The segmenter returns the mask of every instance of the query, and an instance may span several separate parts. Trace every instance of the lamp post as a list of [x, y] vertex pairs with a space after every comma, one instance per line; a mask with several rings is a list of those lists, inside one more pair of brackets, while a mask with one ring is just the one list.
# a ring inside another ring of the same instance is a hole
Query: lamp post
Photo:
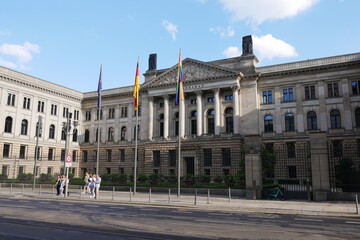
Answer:
[[36, 126], [36, 138], [35, 155], [34, 162], [33, 179], [33, 185], [32, 189], [33, 191], [35, 190], [36, 176], [37, 161], [39, 157], [39, 137], [41, 136], [42, 126], [42, 116], [39, 115], [38, 120], [38, 122]]
[[67, 115], [67, 121], [65, 122], [63, 122], [63, 130], [65, 134], [65, 146], [64, 163], [64, 174], [66, 174], [65, 188], [65, 192], [64, 196], [66, 199], [68, 192], [68, 184], [69, 172], [69, 168], [66, 163], [66, 158], [68, 154], [69, 148], [69, 136], [73, 134], [70, 134], [71, 127], [72, 123], [75, 129], [77, 127], [78, 123], [77, 121], [73, 121], [73, 123], [71, 122], [72, 115], [73, 114], [68, 112]]

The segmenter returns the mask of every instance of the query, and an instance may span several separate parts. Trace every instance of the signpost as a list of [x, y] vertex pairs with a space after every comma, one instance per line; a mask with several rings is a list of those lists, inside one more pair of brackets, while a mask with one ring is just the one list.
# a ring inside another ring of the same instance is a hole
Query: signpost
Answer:
[[72, 167], [72, 156], [71, 155], [67, 155], [65, 161], [65, 167], [67, 168]]

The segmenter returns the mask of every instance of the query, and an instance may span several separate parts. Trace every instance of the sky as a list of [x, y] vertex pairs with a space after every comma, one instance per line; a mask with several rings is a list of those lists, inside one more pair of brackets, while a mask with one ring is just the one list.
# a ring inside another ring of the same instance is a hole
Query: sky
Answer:
[[[258, 66], [264, 66], [360, 52], [360, 0], [354, 0], [60, 0], [56, 1], [42, 0], [0, 0], [0, 65], [32, 76], [82, 92], [96, 91], [101, 63], [103, 90], [134, 85], [137, 60], [140, 59], [140, 73], [145, 73], [148, 68], [148, 54], [157, 53], [157, 69], [169, 68], [177, 64], [180, 48], [183, 59], [190, 58], [206, 62], [241, 55], [242, 49], [242, 36], [252, 35], [254, 52], [260, 61]], [[141, 83], [145, 79], [141, 75]]]

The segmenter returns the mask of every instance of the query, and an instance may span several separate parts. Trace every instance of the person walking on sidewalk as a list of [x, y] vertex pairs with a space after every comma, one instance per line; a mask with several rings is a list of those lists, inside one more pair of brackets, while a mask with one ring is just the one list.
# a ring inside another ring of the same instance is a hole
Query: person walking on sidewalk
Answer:
[[93, 175], [89, 174], [89, 182], [90, 194], [90, 198], [94, 198], [95, 197], [95, 193], [94, 192], [95, 187], [94, 176], [96, 175]]
[[59, 174], [57, 180], [55, 184], [57, 192], [56, 196], [59, 196], [61, 194], [61, 190], [60, 187], [61, 189], [62, 175]]
[[88, 193], [90, 193], [89, 182], [90, 184], [89, 179], [90, 177], [88, 172], [85, 173], [84, 182], [84, 189], [83, 194]]
[[101, 182], [101, 177], [99, 175], [95, 175], [95, 181], [94, 179], [95, 185], [95, 198], [99, 198], [99, 190]]

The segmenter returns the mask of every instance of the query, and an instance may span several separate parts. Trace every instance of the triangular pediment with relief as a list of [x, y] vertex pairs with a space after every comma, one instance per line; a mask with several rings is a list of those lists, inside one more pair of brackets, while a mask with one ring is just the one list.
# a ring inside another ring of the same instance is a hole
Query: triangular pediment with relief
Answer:
[[[183, 74], [184, 82], [193, 82], [202, 81], [207, 79], [210, 80], [214, 79], [227, 77], [231, 76], [235, 76], [238, 72], [226, 68], [199, 61], [192, 59], [188, 58], [182, 61], [183, 69]], [[178, 69], [178, 65], [176, 64], [168, 70], [157, 76], [153, 79], [147, 83], [142, 86], [148, 88], [161, 87], [175, 84], [177, 79]]]

